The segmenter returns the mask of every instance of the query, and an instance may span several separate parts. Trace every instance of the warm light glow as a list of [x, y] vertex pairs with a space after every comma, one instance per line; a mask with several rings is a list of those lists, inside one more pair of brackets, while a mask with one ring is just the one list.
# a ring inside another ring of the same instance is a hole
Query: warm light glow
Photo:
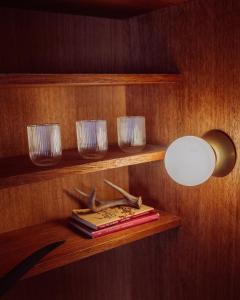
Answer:
[[170, 177], [176, 182], [182, 185], [187, 186], [195, 186], [207, 181], [214, 171], [216, 163], [216, 157], [213, 148], [203, 139], [198, 137], [192, 136], [184, 136], [174, 141], [167, 149], [164, 161], [165, 167]]

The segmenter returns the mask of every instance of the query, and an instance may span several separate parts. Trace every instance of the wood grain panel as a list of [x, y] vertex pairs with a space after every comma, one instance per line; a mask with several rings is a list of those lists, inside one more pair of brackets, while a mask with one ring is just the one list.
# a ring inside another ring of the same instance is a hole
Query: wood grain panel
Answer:
[[[127, 24], [120, 21], [99, 20], [95, 18], [84, 18], [72, 16], [14, 10], [0, 8], [0, 37], [2, 41], [0, 49], [0, 58], [1, 72], [50, 73], [115, 73], [125, 73], [129, 71], [127, 60], [128, 54], [128, 44], [124, 44], [128, 37]], [[26, 124], [48, 122], [57, 122], [61, 123], [63, 148], [67, 149], [76, 148], [75, 121], [79, 119], [107, 119], [108, 126], [109, 143], [116, 143], [116, 116], [126, 115], [125, 98], [125, 88], [119, 87], [49, 87], [5, 89], [0, 91], [1, 112], [0, 139], [0, 158], [28, 153], [26, 133]], [[128, 171], [126, 167], [94, 174], [76, 175], [33, 184], [5, 189], [0, 192], [0, 232], [5, 232], [33, 225], [68, 217], [72, 209], [80, 205], [77, 201], [68, 197], [65, 191], [77, 186], [88, 192], [95, 186], [99, 197], [107, 199], [119, 198], [118, 194], [104, 184], [103, 179], [108, 179], [128, 190]], [[19, 293], [17, 286], [6, 296], [15, 299], [33, 299], [39, 297], [56, 299], [83, 298], [92, 299], [96, 298], [96, 292], [101, 298], [108, 297], [121, 297], [128, 298], [128, 291], [121, 288], [127, 283], [125, 274], [128, 270], [128, 250], [111, 253], [105, 261], [91, 264], [91, 260], [81, 266], [72, 266], [69, 271], [60, 271], [51, 276], [44, 283], [44, 278], [29, 284], [30, 289], [25, 286]], [[124, 264], [113, 268], [109, 265], [116, 261], [116, 257], [120, 261], [124, 260]], [[56, 289], [50, 291], [52, 284], [50, 278], [56, 280]], [[45, 291], [38, 290], [37, 286], [47, 287]], [[107, 290], [109, 281], [114, 290]], [[80, 282], [84, 284], [86, 290], [81, 287]], [[94, 289], [90, 277], [94, 279]], [[5, 248], [1, 242], [0, 249]]]
[[[79, 232], [73, 230], [67, 226], [67, 221], [51, 222], [0, 235], [0, 244], [4, 244], [6, 246], [0, 251], [1, 263], [0, 277], [9, 271], [16, 265], [21, 262], [23, 257], [27, 257], [32, 253], [50, 243], [61, 240], [65, 240], [64, 244], [43, 259], [31, 270], [23, 278], [31, 277], [85, 258], [117, 247], [162, 232], [179, 227], [181, 223], [180, 218], [171, 214], [161, 211], [159, 220], [136, 226], [132, 228], [110, 234], [99, 238], [91, 239], [81, 235]], [[7, 256], [9, 260], [3, 260]]]
[[55, 0], [40, 0], [36, 1], [28, 0], [21, 3], [15, 0], [2, 1], [1, 4], [10, 7], [15, 7], [26, 8], [30, 9], [51, 11], [76, 14], [99, 16], [113, 18], [125, 18], [142, 14], [146, 13], [150, 11], [171, 5], [175, 5], [183, 3], [187, 1], [187, 0], [145, 0], [138, 1], [120, 0], [90, 0], [92, 1], [82, 0], [61, 1]]
[[128, 43], [129, 34], [128, 29], [127, 22], [102, 19], [101, 18], [81, 17], [77, 16], [51, 13], [31, 12], [23, 10], [4, 8], [0, 7], [0, 39], [5, 43], [1, 43], [0, 56], [1, 73], [130, 73], [135, 73], [134, 69], [129, 69], [128, 58], [129, 54]]
[[[179, 7], [173, 7], [125, 22], [37, 13], [31, 13], [1, 9], [0, 28], [1, 43], [0, 52], [1, 72], [100, 73], [122, 73], [133, 72], [137, 73], [182, 72], [185, 77], [184, 85], [178, 92], [172, 87], [127, 87], [128, 114], [146, 114], [148, 137], [149, 142], [166, 144], [181, 135], [188, 134], [201, 135], [209, 129], [217, 128], [225, 131], [233, 138], [238, 152], [240, 147], [239, 130], [239, 71], [240, 67], [239, 20], [239, 0], [195, 0]], [[109, 252], [53, 272], [20, 283], [5, 298], [9, 300], [50, 299], [77, 299], [90, 300], [98, 298], [104, 300], [144, 300], [148, 299], [181, 300], [191, 299], [202, 300], [238, 300], [240, 293], [240, 259], [239, 255], [240, 213], [238, 180], [240, 168], [238, 160], [236, 166], [230, 175], [225, 178], [212, 178], [202, 186], [191, 188], [178, 186], [169, 179], [161, 163], [156, 162], [146, 166], [130, 167], [130, 183], [132, 191], [138, 190], [152, 204], [183, 217], [183, 227], [177, 235], [173, 232]], [[70, 208], [76, 205], [62, 194], [62, 187], [70, 188], [76, 183], [88, 189], [95, 183], [102, 195], [109, 195], [102, 185], [102, 179], [106, 177], [120, 185], [127, 185], [127, 169], [121, 173], [117, 170], [85, 175], [81, 178], [73, 176], [40, 184], [8, 189], [0, 192], [1, 231], [7, 231], [67, 215]], [[99, 90], [88, 89], [86, 98], [91, 101]], [[16, 123], [9, 114], [10, 122], [6, 122], [1, 132], [8, 126], [13, 137], [12, 123]], [[16, 152], [23, 154], [26, 150], [26, 144], [21, 144]], [[79, 110], [84, 114], [88, 107], [79, 104]], [[11, 147], [0, 146], [6, 156]], [[15, 102], [10, 100], [8, 109], [3, 108], [6, 113]], [[97, 114], [102, 109], [94, 107], [93, 113]], [[75, 142], [70, 136], [67, 147]], [[66, 102], [65, 108], [70, 110], [71, 106]], [[11, 214], [20, 212], [14, 219]], [[115, 105], [113, 101], [106, 110]], [[16, 90], [12, 94], [21, 93]], [[54, 112], [54, 106], [49, 111]]]
[[[183, 7], [166, 10], [163, 14], [158, 13], [132, 20], [131, 29], [133, 36], [132, 44], [139, 50], [134, 58], [149, 69], [154, 68], [174, 70], [174, 64], [185, 75], [185, 82], [176, 95], [168, 89], [155, 87], [127, 87], [127, 108], [129, 114], [145, 114], [148, 121], [148, 141], [169, 143], [177, 137], [184, 135], [194, 135], [201, 136], [207, 131], [214, 128], [223, 130], [233, 138], [238, 152], [240, 148], [239, 123], [239, 100], [240, 95], [238, 70], [240, 66], [239, 19], [239, 1], [191, 1]], [[140, 300], [151, 299], [185, 300], [190, 299], [208, 300], [217, 299], [238, 299], [240, 294], [240, 284], [239, 279], [240, 261], [238, 257], [240, 225], [239, 221], [238, 180], [240, 168], [238, 160], [236, 166], [231, 174], [224, 178], [212, 178], [205, 184], [192, 188], [180, 186], [171, 181], [161, 163], [153, 163], [149, 165], [130, 168], [130, 186], [133, 192], [136, 188], [154, 205], [183, 217], [183, 228], [174, 241], [173, 236], [165, 236], [161, 242], [167, 247], [171, 245], [167, 252], [154, 253], [159, 256], [152, 265], [156, 271], [154, 283], [149, 282], [148, 292], [143, 284], [145, 276], [135, 285], [137, 292], [136, 298]], [[137, 276], [139, 269], [152, 270], [139, 258], [139, 267], [134, 274]], [[149, 245], [144, 242], [141, 251], [147, 251]], [[148, 40], [148, 47], [143, 49], [139, 46]], [[158, 293], [150, 292], [159, 286]], [[164, 275], [157, 270], [164, 269]], [[158, 56], [167, 57], [165, 61]], [[177, 255], [171, 249], [177, 249]], [[152, 106], [148, 105], [151, 98]], [[164, 126], [160, 126], [163, 120]]]
[[[97, 291], [97, 296], [104, 300], [111, 299], [122, 299], [131, 300], [131, 293], [129, 293], [129, 289], [131, 289], [131, 276], [130, 272], [131, 266], [131, 253], [129, 250], [129, 246], [123, 246], [110, 251], [102, 253], [54, 271], [48, 272], [42, 275], [25, 280], [20, 281], [15, 288], [8, 293], [3, 299], [13, 299], [18, 300], [22, 299], [26, 300], [33, 299], [40, 300], [45, 298], [61, 300], [64, 299], [81, 299], [96, 300], [96, 293]], [[140, 245], [142, 241], [133, 243], [139, 246]], [[119, 263], [115, 262], [121, 259]]]
[[53, 123], [59, 123], [61, 127], [62, 145], [64, 149], [77, 148], [75, 122], [82, 119], [106, 119], [108, 123], [108, 133], [109, 143], [117, 143], [116, 126], [116, 118], [125, 114], [125, 88], [120, 86], [118, 87], [70, 87], [66, 88], [62, 87], [28, 88], [4, 89], [0, 91], [0, 96], [1, 108], [0, 115], [1, 119], [0, 128], [1, 135], [0, 144], [0, 157], [14, 156], [28, 153], [26, 127], [30, 124]]
[[107, 179], [128, 190], [128, 172], [127, 168], [120, 168], [120, 169], [82, 175], [73, 175], [57, 179], [30, 184], [1, 190], [0, 193], [0, 209], [1, 213], [0, 232], [4, 232], [42, 223], [56, 220], [68, 217], [70, 215], [73, 208], [80, 207], [80, 203], [75, 199], [69, 197], [66, 191], [71, 191], [73, 187], [78, 187], [82, 190], [87, 192], [91, 191], [93, 187], [95, 187], [100, 198], [105, 199], [115, 199], [119, 198], [119, 193], [108, 187], [103, 183], [104, 179]]
[[[125, 90], [122, 86], [113, 88], [111, 87], [98, 87], [94, 88], [86, 87], [70, 87], [66, 89], [62, 87], [48, 88], [29, 88], [7, 89], [1, 90], [0, 94], [1, 108], [1, 123], [0, 127], [1, 137], [0, 141], [1, 157], [23, 154], [27, 154], [28, 150], [27, 142], [26, 129], [27, 124], [38, 123], [47, 123], [56, 122], [61, 124], [62, 142], [64, 150], [76, 147], [75, 121], [82, 119], [107, 119], [108, 123], [108, 132], [109, 142], [116, 143], [116, 117], [125, 114]], [[23, 187], [18, 187], [5, 190], [0, 194], [0, 202], [2, 219], [0, 231], [7, 231], [48, 221], [68, 216], [71, 210], [74, 206], [79, 205], [67, 196], [63, 191], [78, 185], [90, 189], [94, 186], [99, 186], [100, 194], [103, 187], [103, 180], [107, 174], [100, 173], [97, 175], [92, 174], [88, 177], [74, 175], [63, 179], [56, 179]], [[128, 186], [128, 177], [127, 170], [120, 169], [115, 173], [110, 171], [110, 177], [113, 182], [118, 180], [118, 175], [122, 173], [120, 183], [126, 187]], [[112, 191], [107, 189], [103, 194], [106, 198], [114, 196]], [[119, 102], [116, 107], [115, 101]]]

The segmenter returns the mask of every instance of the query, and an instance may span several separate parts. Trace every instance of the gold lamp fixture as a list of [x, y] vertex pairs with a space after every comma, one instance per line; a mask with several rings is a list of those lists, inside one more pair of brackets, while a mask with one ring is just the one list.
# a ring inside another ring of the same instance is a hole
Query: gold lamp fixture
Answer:
[[236, 153], [236, 149], [234, 144], [231, 138], [224, 132], [220, 130], [212, 130], [210, 131], [209, 131], [203, 135], [203, 139], [210, 144], [214, 151], [216, 156], [216, 163], [215, 168], [213, 174], [213, 176], [219, 177], [223, 177], [229, 174], [233, 169], [235, 165], [237, 156]]

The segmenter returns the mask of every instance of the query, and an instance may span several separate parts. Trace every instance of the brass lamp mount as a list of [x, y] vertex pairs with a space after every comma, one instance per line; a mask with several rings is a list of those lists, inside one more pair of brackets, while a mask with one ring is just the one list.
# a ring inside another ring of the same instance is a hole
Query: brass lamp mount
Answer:
[[214, 151], [216, 156], [216, 164], [213, 176], [219, 177], [223, 177], [229, 174], [233, 169], [235, 165], [237, 156], [236, 153], [236, 149], [234, 144], [231, 138], [224, 132], [220, 130], [215, 129], [209, 131], [203, 135], [203, 139], [210, 144]]

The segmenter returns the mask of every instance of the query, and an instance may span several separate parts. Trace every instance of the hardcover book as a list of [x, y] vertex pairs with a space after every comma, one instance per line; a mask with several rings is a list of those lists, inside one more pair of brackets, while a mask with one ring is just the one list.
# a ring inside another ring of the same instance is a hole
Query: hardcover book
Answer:
[[122, 206], [110, 208], [107, 209], [96, 213], [79, 214], [78, 215], [77, 210], [73, 210], [72, 213], [72, 218], [76, 221], [81, 223], [95, 230], [96, 230], [117, 224], [146, 214], [154, 211], [154, 208], [143, 204], [142, 205], [139, 209], [126, 206]]
[[120, 223], [107, 227], [97, 230], [95, 230], [84, 225], [76, 221], [75, 219], [71, 218], [70, 223], [74, 228], [80, 231], [88, 236], [92, 238], [94, 238], [102, 236], [125, 229], [129, 228], [149, 222], [156, 220], [159, 218], [159, 213], [154, 211], [151, 212], [146, 214], [147, 215], [142, 215], [124, 222]]

